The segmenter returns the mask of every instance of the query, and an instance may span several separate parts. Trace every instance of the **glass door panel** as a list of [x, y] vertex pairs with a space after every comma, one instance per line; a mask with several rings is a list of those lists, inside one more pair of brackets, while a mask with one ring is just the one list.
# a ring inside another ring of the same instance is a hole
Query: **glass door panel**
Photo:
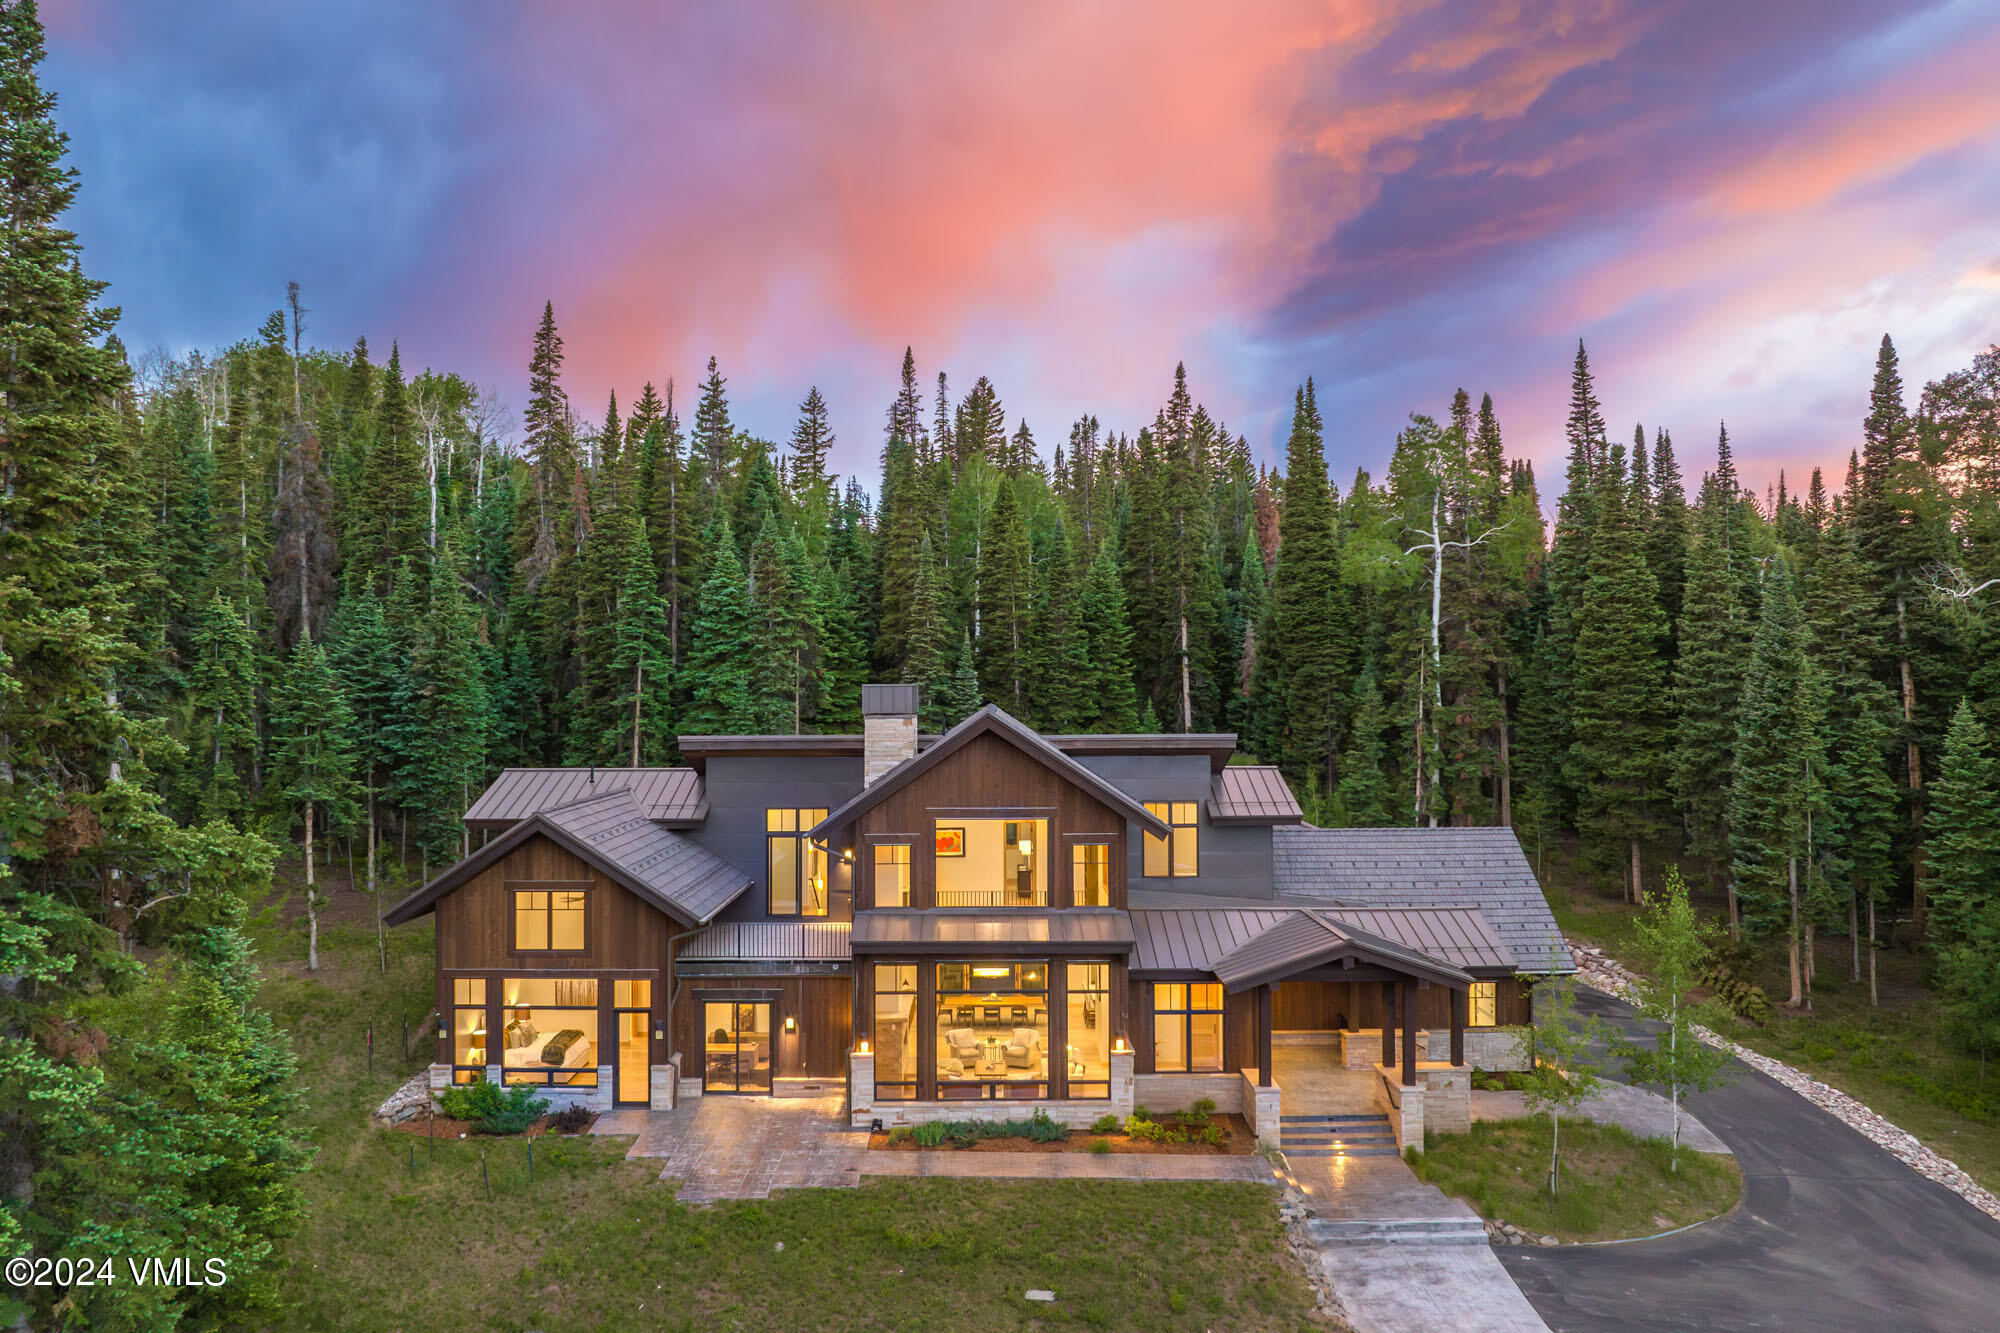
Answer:
[[617, 1052], [616, 1103], [630, 1105], [645, 1105], [650, 1101], [649, 1014], [645, 1011], [619, 1011], [616, 1016]]
[[773, 1059], [771, 1004], [767, 1002], [705, 1001], [703, 1024], [705, 1041], [704, 1088], [710, 1092], [768, 1093], [772, 1090]]

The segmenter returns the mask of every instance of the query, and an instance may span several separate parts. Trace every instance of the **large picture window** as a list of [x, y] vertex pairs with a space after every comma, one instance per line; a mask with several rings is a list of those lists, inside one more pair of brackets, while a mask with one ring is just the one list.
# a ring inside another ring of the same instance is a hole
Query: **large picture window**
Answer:
[[935, 833], [936, 906], [943, 908], [1044, 907], [1048, 902], [1048, 870], [1047, 821], [1043, 819], [999, 819], [967, 818], [938, 820]]
[[586, 887], [578, 885], [552, 886], [547, 888], [517, 889], [513, 891], [513, 949], [517, 952], [583, 952], [586, 948]]
[[1104, 962], [1072, 962], [1066, 964], [1066, 1045], [1068, 1097], [1080, 1099], [1110, 1098], [1111, 1013], [1110, 1008], [1111, 964]]
[[487, 1023], [487, 982], [482, 978], [453, 978], [452, 1049], [453, 1079], [454, 1083], [470, 1083], [484, 1080], [488, 1058]]
[[873, 992], [874, 996], [872, 1042], [875, 1058], [875, 1096], [877, 1101], [912, 1100], [917, 1096], [918, 1055], [917, 994], [917, 964], [876, 964], [873, 968]]
[[1154, 1052], [1156, 1073], [1219, 1071], [1223, 1068], [1223, 987], [1217, 983], [1156, 983], [1154, 987]]
[[1148, 877], [1192, 877], [1199, 873], [1197, 804], [1193, 802], [1145, 802], [1145, 808], [1170, 826], [1170, 837], [1162, 838], [1149, 832], [1145, 834], [1143, 874]]
[[911, 905], [911, 846], [906, 843], [881, 843], [875, 845], [873, 851], [874, 879], [874, 905], [878, 908], [907, 907]]
[[1048, 962], [980, 960], [936, 964], [936, 1073], [939, 1099], [1043, 1098], [1049, 1095]]
[[1077, 843], [1072, 846], [1072, 887], [1073, 905], [1080, 907], [1110, 907], [1110, 846], [1104, 843]]
[[598, 981], [594, 978], [507, 978], [502, 982], [503, 1082], [537, 1084], [561, 1087], [596, 1087], [598, 1080], [599, 1049], [598, 1014]]
[[824, 916], [828, 914], [827, 887], [828, 857], [825, 849], [815, 846], [803, 834], [824, 819], [828, 811], [823, 808], [767, 809], [767, 870], [769, 913], [774, 916]]

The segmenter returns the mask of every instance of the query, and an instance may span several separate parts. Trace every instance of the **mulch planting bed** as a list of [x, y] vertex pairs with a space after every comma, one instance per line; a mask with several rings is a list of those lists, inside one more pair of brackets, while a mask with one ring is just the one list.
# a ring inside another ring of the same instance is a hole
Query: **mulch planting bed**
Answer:
[[1107, 1142], [1111, 1154], [1205, 1155], [1247, 1155], [1256, 1149], [1256, 1136], [1242, 1115], [1218, 1112], [1210, 1117], [1210, 1123], [1222, 1127], [1226, 1137], [1221, 1147], [1198, 1141], [1171, 1143], [1156, 1141], [1135, 1141], [1122, 1131], [1108, 1134], [1094, 1134], [1087, 1130], [1072, 1130], [1064, 1140], [1040, 1143], [1021, 1137], [994, 1137], [965, 1142], [948, 1141], [934, 1148], [923, 1148], [907, 1135], [892, 1142], [889, 1132], [871, 1133], [869, 1148], [891, 1151], [938, 1151], [1023, 1153], [1091, 1152], [1093, 1141]]

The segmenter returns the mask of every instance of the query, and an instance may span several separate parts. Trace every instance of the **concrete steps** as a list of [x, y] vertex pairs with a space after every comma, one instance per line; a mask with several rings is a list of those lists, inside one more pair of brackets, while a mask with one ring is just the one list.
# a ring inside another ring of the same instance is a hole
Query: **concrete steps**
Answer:
[[1280, 1149], [1290, 1157], [1393, 1157], [1400, 1156], [1395, 1136], [1386, 1116], [1381, 1114], [1327, 1114], [1323, 1115], [1285, 1115], [1280, 1117]]
[[1381, 1246], [1385, 1245], [1486, 1246], [1490, 1244], [1483, 1222], [1476, 1216], [1461, 1217], [1349, 1220], [1314, 1218], [1307, 1223], [1309, 1232], [1319, 1245]]

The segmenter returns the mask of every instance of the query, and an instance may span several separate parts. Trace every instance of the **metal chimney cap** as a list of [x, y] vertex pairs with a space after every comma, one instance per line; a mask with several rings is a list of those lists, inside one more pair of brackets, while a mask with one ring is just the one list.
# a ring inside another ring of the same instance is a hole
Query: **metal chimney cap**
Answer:
[[914, 717], [918, 712], [919, 685], [913, 683], [893, 684], [864, 684], [861, 688], [861, 711], [864, 716], [889, 716]]

